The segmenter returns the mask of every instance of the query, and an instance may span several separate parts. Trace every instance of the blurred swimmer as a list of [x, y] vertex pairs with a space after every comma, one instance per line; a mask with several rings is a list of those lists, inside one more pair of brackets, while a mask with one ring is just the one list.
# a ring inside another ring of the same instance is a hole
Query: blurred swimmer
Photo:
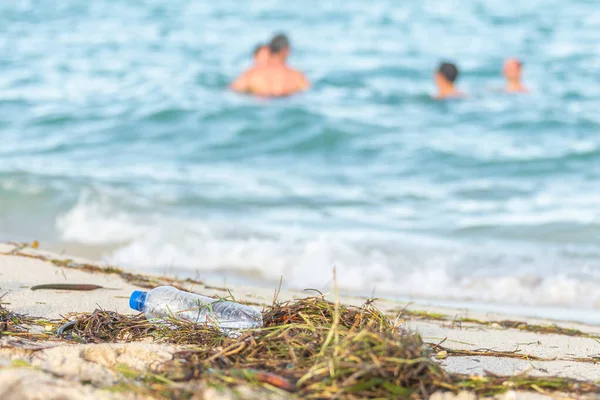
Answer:
[[254, 65], [250, 68], [241, 74], [230, 86], [233, 90], [242, 92], [246, 91], [245, 86], [248, 80], [251, 75], [258, 67], [266, 64], [269, 62], [271, 54], [270, 51], [269, 46], [264, 44], [258, 44], [255, 48], [253, 53], [253, 57]]
[[523, 85], [521, 81], [522, 69], [522, 63], [518, 59], [514, 58], [508, 58], [504, 64], [503, 70], [503, 74], [506, 79], [505, 91], [511, 93], [525, 93], [529, 90]]
[[443, 99], [464, 97], [465, 95], [456, 88], [455, 83], [459, 75], [459, 71], [455, 64], [447, 62], [442, 62], [438, 68], [434, 76], [434, 78], [438, 91], [435, 99]]
[[231, 86], [233, 90], [240, 92], [247, 93], [263, 97], [275, 97], [286, 96], [306, 90], [310, 87], [310, 83], [302, 73], [292, 68], [287, 65], [287, 59], [291, 52], [291, 48], [289, 40], [284, 34], [278, 34], [270, 41], [269, 46], [270, 57], [266, 63], [255, 66], [238, 78]]
[[265, 64], [269, 61], [270, 57], [270, 51], [268, 45], [262, 44], [260, 44], [255, 47], [253, 57], [255, 65], [261, 65]]

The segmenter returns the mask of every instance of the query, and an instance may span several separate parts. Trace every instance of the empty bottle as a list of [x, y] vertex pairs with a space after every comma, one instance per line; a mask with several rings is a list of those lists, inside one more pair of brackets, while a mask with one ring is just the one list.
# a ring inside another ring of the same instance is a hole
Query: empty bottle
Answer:
[[218, 300], [192, 293], [182, 291], [170, 286], [161, 286], [148, 291], [134, 291], [130, 298], [130, 307], [145, 314], [147, 319], [164, 323], [177, 319], [199, 324], [207, 323], [218, 327], [224, 331], [258, 328], [262, 326], [262, 315], [253, 308], [235, 302]]

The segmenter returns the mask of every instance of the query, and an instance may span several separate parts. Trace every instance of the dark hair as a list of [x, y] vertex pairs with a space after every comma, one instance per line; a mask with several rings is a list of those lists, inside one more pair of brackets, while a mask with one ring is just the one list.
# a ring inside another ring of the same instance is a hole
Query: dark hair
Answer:
[[438, 72], [444, 76], [448, 81], [453, 82], [457, 79], [459, 73], [458, 69], [455, 64], [447, 62], [442, 62], [438, 68]]
[[289, 48], [290, 47], [290, 43], [288, 37], [284, 34], [276, 34], [272, 39], [269, 44], [269, 48], [272, 54], [277, 54], [284, 50]]
[[253, 52], [253, 56], [256, 56], [260, 52], [262, 48], [266, 46], [265, 44], [261, 43], [260, 43], [256, 45]]

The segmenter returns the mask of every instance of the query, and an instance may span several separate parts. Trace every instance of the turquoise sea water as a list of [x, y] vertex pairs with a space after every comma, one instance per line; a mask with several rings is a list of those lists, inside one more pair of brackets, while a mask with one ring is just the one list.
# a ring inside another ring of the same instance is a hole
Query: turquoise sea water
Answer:
[[[150, 0], [85, 2], [68, 0], [53, 3], [17, 0], [0, 4], [0, 240], [31, 240], [142, 269], [275, 285], [282, 274], [288, 287], [326, 289], [331, 283], [331, 269], [337, 265], [339, 285], [345, 290], [377, 295], [600, 309], [600, 11], [594, 1], [379, 1], [351, 0], [327, 2]], [[292, 37], [292, 65], [304, 71], [315, 85], [309, 93], [286, 99], [264, 100], [236, 95], [225, 90], [229, 82], [248, 65], [253, 45], [282, 29]], [[433, 69], [443, 58], [456, 61], [462, 72], [458, 86], [472, 95], [468, 100], [439, 103], [431, 100]], [[510, 96], [499, 93], [501, 64], [506, 56], [522, 57], [531, 96]]]

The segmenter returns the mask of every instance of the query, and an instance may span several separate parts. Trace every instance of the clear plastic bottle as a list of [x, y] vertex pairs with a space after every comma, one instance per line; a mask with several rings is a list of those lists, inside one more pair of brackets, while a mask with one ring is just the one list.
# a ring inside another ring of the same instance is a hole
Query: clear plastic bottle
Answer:
[[192, 293], [182, 291], [170, 286], [162, 286], [153, 289], [148, 292], [142, 291], [134, 291], [130, 298], [130, 307], [145, 314], [147, 319], [151, 321], [157, 321], [168, 324], [169, 320], [177, 319], [199, 324], [210, 323], [225, 331], [241, 329], [261, 328], [263, 323], [261, 313], [250, 307], [235, 302], [218, 300]]

